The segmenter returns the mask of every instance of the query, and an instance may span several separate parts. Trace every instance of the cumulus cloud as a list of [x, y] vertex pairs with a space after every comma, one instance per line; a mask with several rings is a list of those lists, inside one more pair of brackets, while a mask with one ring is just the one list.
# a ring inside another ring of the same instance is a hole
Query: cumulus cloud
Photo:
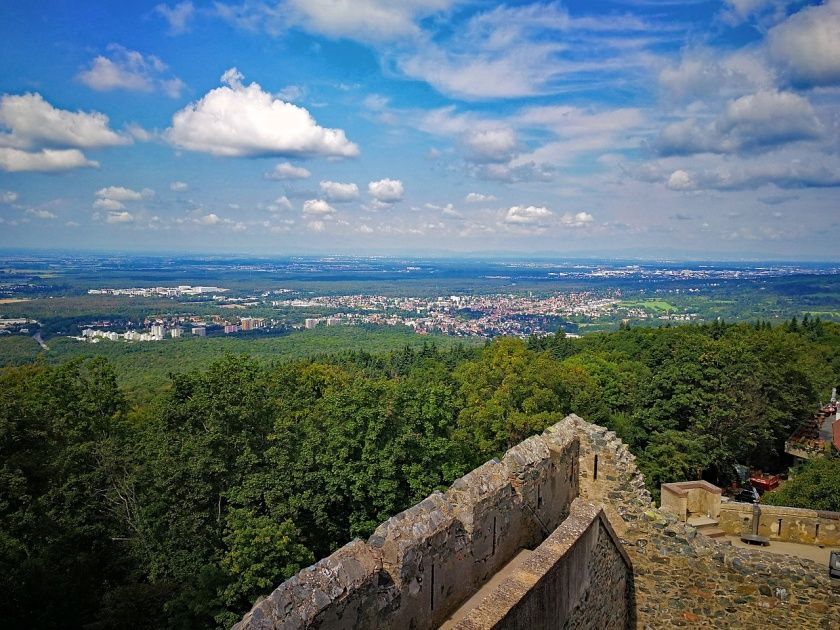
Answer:
[[315, 220], [307, 223], [307, 229], [317, 233], [324, 232], [326, 228], [325, 222], [320, 220]]
[[134, 221], [134, 216], [130, 212], [124, 211], [119, 212], [109, 212], [105, 218], [106, 223], [115, 224], [130, 223]]
[[594, 216], [584, 211], [576, 213], [566, 213], [561, 217], [560, 222], [564, 227], [570, 227], [575, 228], [584, 227], [594, 222]]
[[368, 185], [368, 191], [369, 195], [379, 202], [389, 204], [397, 202], [402, 200], [404, 195], [404, 190], [403, 183], [399, 180], [386, 179], [376, 181], [371, 181]]
[[34, 208], [30, 208], [25, 211], [26, 215], [42, 220], [52, 220], [57, 218], [57, 215], [45, 209]]
[[757, 160], [690, 171], [678, 170], [669, 176], [666, 185], [673, 190], [717, 190], [721, 191], [754, 190], [769, 185], [784, 189], [840, 187], [840, 170], [837, 163], [832, 164], [811, 160]]
[[112, 199], [105, 198], [101, 198], [94, 201], [93, 206], [94, 208], [103, 210], [112, 211], [122, 210], [126, 207], [122, 202]]
[[155, 6], [154, 11], [166, 20], [169, 26], [169, 31], [171, 35], [180, 34], [188, 30], [190, 20], [194, 14], [194, 7], [191, 1], [187, 0], [179, 3], [171, 7], [167, 4], [162, 3]]
[[133, 201], [138, 201], [144, 199], [148, 199], [154, 196], [154, 191], [145, 187], [142, 191], [137, 191], [127, 188], [119, 186], [111, 186], [100, 189], [95, 192], [95, 196], [101, 199], [108, 199], [122, 202]]
[[692, 189], [694, 185], [688, 173], [684, 170], [678, 169], [671, 173], [666, 184], [669, 189], [679, 191]]
[[203, 225], [212, 226], [216, 225], [222, 222], [222, 220], [217, 214], [213, 213], [209, 213], [202, 216], [197, 219], [197, 222]]
[[303, 205], [303, 214], [308, 215], [326, 215], [335, 213], [335, 210], [327, 201], [319, 199], [311, 199], [305, 201]]
[[283, 211], [287, 211], [292, 209], [292, 204], [286, 196], [281, 196], [276, 198], [273, 203], [269, 204], [266, 208], [268, 211], [274, 213]]
[[176, 77], [164, 77], [167, 67], [158, 57], [151, 55], [145, 56], [141, 53], [116, 44], [110, 44], [107, 48], [111, 56], [98, 55], [92, 61], [89, 68], [79, 73], [78, 79], [90, 88], [99, 91], [123, 90], [149, 92], [160, 90], [172, 98], [179, 97], [184, 87], [184, 83]]
[[498, 199], [493, 195], [471, 192], [466, 195], [465, 200], [468, 203], [479, 203], [496, 201]]
[[19, 196], [17, 192], [11, 191], [0, 191], [0, 203], [5, 204], [11, 204], [17, 201]]
[[41, 172], [56, 172], [85, 167], [99, 167], [99, 162], [87, 159], [82, 152], [76, 149], [57, 150], [53, 149], [45, 149], [35, 152], [0, 147], [0, 169], [10, 172], [30, 171]]
[[544, 224], [553, 216], [553, 212], [546, 207], [542, 206], [513, 206], [508, 209], [504, 218], [505, 223], [513, 225], [539, 225]]
[[280, 180], [304, 179], [311, 176], [311, 172], [305, 168], [301, 167], [295, 166], [288, 162], [284, 162], [279, 164], [278, 164], [269, 172], [265, 174], [266, 179]]
[[335, 182], [327, 180], [320, 181], [320, 189], [329, 200], [338, 203], [351, 201], [359, 198], [359, 191], [358, 186], [354, 183], [345, 183]]
[[709, 152], [716, 153], [733, 153], [745, 150], [765, 148], [796, 141], [818, 139], [822, 133], [823, 129], [810, 103], [803, 97], [791, 92], [761, 91], [729, 102], [723, 112], [712, 123], [704, 124], [693, 118], [668, 125], [661, 132], [657, 142], [658, 150], [665, 155], [676, 155]]
[[174, 181], [170, 183], [170, 190], [174, 192], [185, 192], [189, 190], [189, 186], [186, 182], [180, 181]]
[[794, 83], [816, 86], [840, 85], [840, 0], [827, 0], [823, 5], [806, 7], [769, 31], [767, 37], [767, 47], [770, 58], [783, 69]]
[[750, 49], [737, 51], [723, 56], [720, 51], [705, 49], [693, 49], [686, 52], [681, 58], [678, 64], [662, 68], [657, 79], [670, 99], [678, 101], [707, 101], [714, 96], [730, 97], [773, 87], [776, 81], [776, 76], [762, 52]]
[[495, 129], [479, 130], [468, 133], [462, 137], [462, 142], [467, 151], [467, 158], [475, 162], [508, 162], [513, 156], [518, 144], [515, 132], [509, 128], [497, 128]]
[[22, 95], [4, 95], [0, 100], [0, 128], [8, 129], [8, 132], [0, 132], [0, 146], [22, 149], [51, 148], [66, 148], [89, 149], [115, 146], [131, 143], [130, 139], [120, 135], [108, 127], [110, 121], [106, 115], [96, 112], [72, 112], [55, 108], [38, 93], [27, 93]]
[[320, 127], [306, 109], [274, 98], [256, 83], [246, 86], [241, 83], [243, 76], [233, 67], [224, 73], [221, 80], [224, 86], [212, 90], [199, 100], [176, 113], [164, 136], [176, 147], [221, 156], [239, 157], [298, 156], [323, 155], [337, 157], [352, 157], [359, 154], [358, 146], [347, 139], [344, 130]]

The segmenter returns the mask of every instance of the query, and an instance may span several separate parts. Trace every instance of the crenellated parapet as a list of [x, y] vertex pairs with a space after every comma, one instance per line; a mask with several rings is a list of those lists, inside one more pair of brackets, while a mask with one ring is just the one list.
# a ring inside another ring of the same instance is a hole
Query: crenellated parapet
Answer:
[[[501, 460], [491, 460], [455, 482], [446, 492], [438, 492], [381, 524], [367, 541], [355, 540], [283, 583], [234, 626], [235, 630], [360, 629], [374, 628], [484, 630], [600, 629], [702, 627], [836, 627], [840, 622], [840, 581], [829, 579], [823, 567], [809, 561], [747, 549], [737, 549], [700, 535], [666, 510], [656, 509], [632, 454], [614, 433], [571, 414], [558, 424], [510, 449]], [[819, 537], [833, 533], [833, 521], [820, 524]]]
[[282, 584], [259, 603], [234, 628], [240, 630], [287, 628], [435, 628], [521, 550], [536, 548], [568, 517], [572, 501], [578, 496], [579, 441], [573, 430], [558, 430], [532, 437], [508, 450], [500, 461], [492, 460], [459, 479], [444, 493], [438, 492], [381, 524], [367, 541], [355, 540]]

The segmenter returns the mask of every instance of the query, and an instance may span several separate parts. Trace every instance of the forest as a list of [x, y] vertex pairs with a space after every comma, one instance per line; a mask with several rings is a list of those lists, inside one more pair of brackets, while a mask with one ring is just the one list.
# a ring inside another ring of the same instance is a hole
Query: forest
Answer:
[[[766, 322], [623, 329], [574, 339], [559, 334], [525, 340], [504, 337], [480, 346], [440, 347], [432, 343], [383, 352], [345, 351], [319, 357], [268, 361], [229, 354], [198, 368], [172, 373], [149, 401], [132, 397], [118, 385], [119, 371], [104, 357], [74, 359], [54, 366], [41, 362], [0, 369], [0, 618], [7, 627], [104, 629], [121, 627], [181, 629], [231, 626], [262, 595], [294, 573], [355, 537], [367, 537], [376, 525], [571, 412], [615, 430], [636, 455], [653, 493], [661, 482], [702, 477], [723, 485], [732, 480], [735, 462], [778, 472], [787, 468], [783, 443], [796, 425], [810, 417], [840, 379], [840, 325], [809, 317], [772, 326]], [[833, 458], [821, 470], [805, 471], [785, 489], [787, 504], [819, 500], [821, 509], [838, 509], [840, 460]]]

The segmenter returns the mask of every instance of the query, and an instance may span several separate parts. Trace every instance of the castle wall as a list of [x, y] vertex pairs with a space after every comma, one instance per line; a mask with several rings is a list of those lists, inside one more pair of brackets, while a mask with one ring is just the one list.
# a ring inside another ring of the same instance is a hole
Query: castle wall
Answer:
[[238, 630], [309, 628], [329, 629], [386, 627], [419, 629], [436, 627], [520, 550], [537, 546], [568, 516], [571, 503], [578, 494], [579, 440], [570, 432], [534, 436], [510, 449], [500, 461], [490, 461], [454, 483], [444, 494], [439, 492], [381, 524], [367, 542], [355, 541], [285, 582], [252, 609], [234, 629]]
[[632, 520], [640, 513], [655, 506], [646, 487], [644, 478], [636, 465], [636, 458], [614, 432], [600, 426], [588, 423], [573, 413], [561, 422], [547, 429], [545, 434], [577, 436], [580, 443], [579, 456], [580, 496], [596, 504], [602, 504], [610, 523], [618, 533], [622, 534], [628, 520]]
[[[803, 559], [751, 549], [742, 549], [705, 537], [667, 511], [655, 509], [633, 457], [615, 434], [573, 415], [510, 450], [501, 461], [491, 461], [458, 480], [444, 493], [438, 493], [382, 524], [367, 542], [355, 541], [288, 580], [260, 602], [234, 628], [238, 630], [269, 630], [361, 628], [435, 628], [523, 547], [537, 549], [457, 626], [462, 630], [570, 628], [685, 628], [751, 627], [840, 628], [840, 580], [830, 580], [825, 566]], [[837, 545], [838, 514], [763, 506], [765, 520], [783, 518], [782, 536], [799, 542], [820, 524], [819, 544]], [[721, 505], [721, 526], [741, 528], [748, 505]]]
[[[840, 546], [840, 513], [778, 506], [760, 505], [760, 512], [758, 534], [772, 540], [779, 541], [830, 546]], [[719, 527], [728, 534], [739, 535], [752, 531], [753, 504], [730, 502], [721, 505]]]
[[629, 559], [600, 508], [579, 499], [573, 504], [572, 513], [534, 552], [529, 559], [491, 593], [456, 626], [456, 630], [513, 630], [597, 628], [601, 630], [631, 627], [633, 608], [632, 568]]

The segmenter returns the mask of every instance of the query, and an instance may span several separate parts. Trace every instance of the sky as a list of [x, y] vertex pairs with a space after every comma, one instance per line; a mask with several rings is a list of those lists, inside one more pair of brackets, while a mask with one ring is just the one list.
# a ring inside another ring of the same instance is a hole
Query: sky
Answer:
[[463, 0], [256, 0], [157, 2], [28, 1], [0, 2], [0, 248], [29, 248], [265, 254], [428, 254], [493, 252], [523, 255], [821, 259], [840, 259], [840, 0], [597, 0], [499, 3]]

